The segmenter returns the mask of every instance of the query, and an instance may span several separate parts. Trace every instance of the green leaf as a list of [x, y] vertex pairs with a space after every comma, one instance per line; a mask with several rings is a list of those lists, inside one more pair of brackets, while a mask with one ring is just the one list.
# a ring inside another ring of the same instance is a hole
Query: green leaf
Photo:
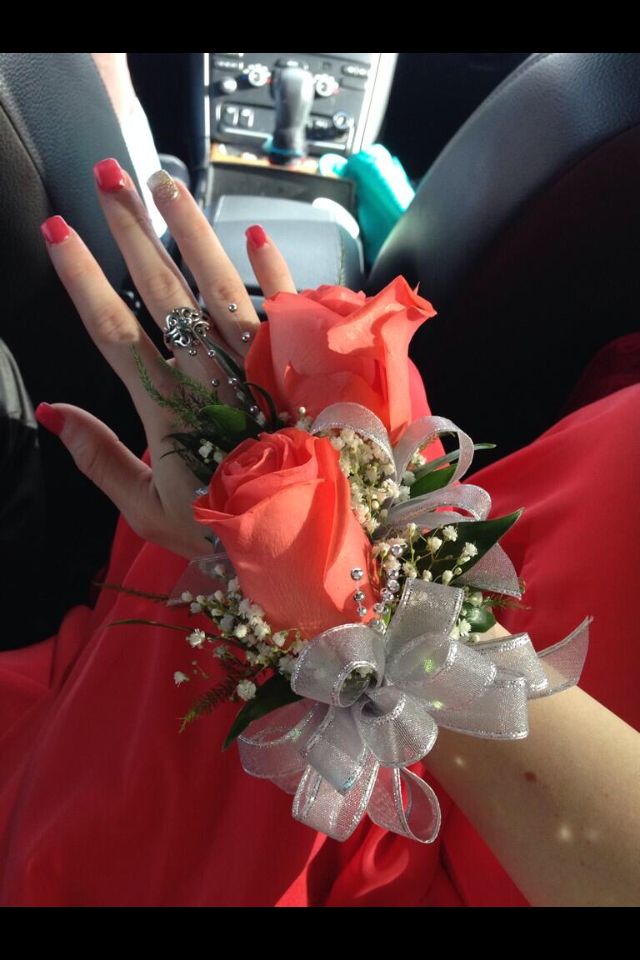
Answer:
[[[524, 511], [520, 509], [513, 513], [502, 517], [484, 521], [465, 521], [445, 525], [454, 527], [458, 534], [457, 541], [444, 540], [434, 561], [429, 555], [420, 557], [417, 563], [419, 573], [424, 569], [430, 569], [435, 580], [446, 569], [451, 569], [455, 564], [453, 563], [461, 553], [464, 543], [471, 542], [478, 548], [478, 554], [461, 567], [465, 576], [489, 549], [494, 546], [515, 523]], [[418, 552], [427, 554], [426, 542], [422, 539], [417, 541]], [[438, 536], [441, 526], [430, 530], [429, 536]]]
[[201, 415], [209, 420], [225, 434], [256, 436], [262, 429], [258, 423], [244, 410], [224, 404], [211, 404], [201, 409]]
[[454, 473], [456, 468], [452, 465], [426, 474], [415, 481], [410, 488], [410, 497], [411, 499], [439, 489], [447, 485]]
[[[420, 479], [426, 475], [436, 470], [445, 464], [452, 464], [459, 460], [461, 450], [459, 448], [442, 456], [430, 461], [415, 472], [416, 479]], [[478, 443], [473, 445], [474, 451], [486, 449], [494, 449], [497, 444], [489, 443]]]
[[227, 749], [244, 729], [252, 722], [280, 707], [303, 698], [293, 692], [289, 683], [281, 674], [277, 673], [257, 688], [256, 696], [245, 704], [237, 715], [228, 733], [223, 745], [223, 750]]

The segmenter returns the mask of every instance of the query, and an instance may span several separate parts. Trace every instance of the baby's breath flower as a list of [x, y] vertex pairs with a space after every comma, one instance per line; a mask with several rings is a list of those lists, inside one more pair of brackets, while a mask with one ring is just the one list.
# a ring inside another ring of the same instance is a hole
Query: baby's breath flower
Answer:
[[425, 581], [429, 582], [433, 580], [433, 576], [431, 571], [429, 570], [424, 570], [421, 575], [422, 579]]
[[221, 618], [219, 625], [221, 630], [225, 633], [229, 633], [233, 631], [235, 623], [235, 617], [229, 614], [227, 614]]
[[254, 622], [252, 619], [252, 626], [255, 634], [258, 640], [263, 640], [270, 635], [271, 629], [265, 621], [261, 619], [256, 619]]
[[198, 451], [201, 458], [206, 461], [210, 455], [213, 449], [213, 444], [208, 440], [203, 442]]
[[[216, 564], [214, 567], [214, 573], [218, 576], [222, 578], [226, 578], [227, 574], [227, 569], [224, 564]], [[217, 594], [222, 591], [216, 591]]]
[[198, 602], [192, 602], [190, 605], [190, 610], [191, 614], [197, 614], [201, 612], [202, 610], [202, 605]]
[[248, 680], [243, 680], [236, 686], [236, 691], [238, 695], [242, 700], [247, 701], [252, 699], [255, 697], [257, 688], [255, 684]]
[[292, 673], [293, 668], [295, 664], [295, 658], [289, 655], [285, 655], [279, 658], [278, 665], [278, 669], [283, 673], [289, 675]]
[[234, 629], [234, 636], [239, 639], [247, 638], [248, 630], [246, 624], [240, 623]]
[[189, 603], [193, 600], [193, 596], [190, 592], [186, 591], [185, 591], [181, 594], [181, 598], [182, 602]]
[[463, 547], [462, 554], [460, 560], [463, 556], [474, 557], [478, 554], [478, 548], [472, 543], [466, 542]]
[[417, 578], [418, 574], [417, 568], [413, 562], [407, 560], [402, 566], [402, 570], [404, 574], [408, 577], [413, 578]]
[[275, 645], [280, 648], [284, 645], [287, 637], [287, 631], [278, 631], [272, 635], [272, 640]]
[[447, 586], [452, 580], [454, 575], [452, 570], [445, 570], [442, 574], [442, 583]]
[[213, 456], [214, 461], [218, 464], [222, 463], [226, 457], [226, 453], [222, 450], [216, 449]]
[[440, 538], [435, 536], [430, 536], [426, 541], [427, 548], [429, 552], [434, 553], [441, 547], [443, 542]]
[[444, 539], [448, 541], [456, 541], [458, 534], [456, 528], [450, 525], [446, 525], [442, 530], [442, 534]]
[[471, 624], [464, 618], [460, 618], [457, 625], [459, 629], [460, 635], [464, 637], [469, 635], [471, 631]]
[[196, 629], [188, 635], [187, 640], [192, 647], [196, 647], [201, 648], [206, 640], [206, 635], [204, 631], [200, 629]]
[[182, 683], [189, 682], [190, 679], [188, 675], [181, 671], [176, 671], [174, 674], [174, 681], [177, 686], [181, 685]]
[[240, 589], [240, 584], [238, 578], [234, 577], [235, 578], [230, 579], [228, 583], [228, 593], [237, 593]]

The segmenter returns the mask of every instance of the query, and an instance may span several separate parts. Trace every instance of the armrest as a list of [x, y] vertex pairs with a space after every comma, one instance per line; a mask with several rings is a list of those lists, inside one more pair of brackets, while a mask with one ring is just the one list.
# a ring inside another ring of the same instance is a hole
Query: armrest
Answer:
[[314, 288], [322, 284], [339, 284], [358, 290], [364, 283], [361, 241], [347, 229], [352, 218], [341, 206], [326, 201], [320, 206], [289, 199], [242, 195], [221, 195], [215, 205], [212, 219], [214, 228], [224, 248], [239, 272], [257, 309], [261, 311], [262, 301], [246, 252], [245, 229], [258, 222], [273, 239], [286, 259], [298, 290]]

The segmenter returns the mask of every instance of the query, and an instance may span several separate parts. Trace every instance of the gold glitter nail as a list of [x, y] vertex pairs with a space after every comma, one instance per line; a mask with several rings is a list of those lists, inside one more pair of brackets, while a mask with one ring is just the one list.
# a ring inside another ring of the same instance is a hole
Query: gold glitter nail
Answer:
[[159, 170], [149, 177], [147, 184], [155, 200], [160, 202], [177, 198], [179, 194], [176, 184], [172, 177], [165, 170]]

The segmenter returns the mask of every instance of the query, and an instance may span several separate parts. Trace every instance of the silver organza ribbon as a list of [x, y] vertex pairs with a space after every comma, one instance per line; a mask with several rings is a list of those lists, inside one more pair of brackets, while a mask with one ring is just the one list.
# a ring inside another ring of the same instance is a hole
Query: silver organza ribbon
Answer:
[[[360, 623], [347, 623], [318, 634], [298, 656], [291, 679], [292, 689], [302, 698], [253, 721], [238, 738], [241, 762], [246, 773], [269, 780], [294, 796], [292, 809], [295, 819], [337, 840], [346, 841], [366, 814], [379, 826], [425, 844], [435, 841], [442, 816], [434, 789], [407, 767], [426, 757], [436, 742], [439, 727], [487, 739], [516, 740], [529, 735], [527, 701], [560, 692], [578, 682], [588, 650], [588, 618], [560, 642], [537, 654], [526, 632], [476, 644], [450, 637], [460, 613], [464, 596], [462, 588], [409, 579], [385, 634]], [[445, 417], [426, 417], [412, 423], [393, 449], [383, 423], [359, 404], [341, 403], [326, 408], [312, 425], [312, 434], [348, 427], [378, 445], [401, 479], [415, 453], [444, 433], [456, 434], [461, 452], [453, 476], [445, 487], [406, 502], [390, 504], [384, 534], [413, 523], [424, 530], [450, 523], [486, 519], [492, 503], [488, 494], [478, 486], [456, 483], [469, 468], [474, 454], [472, 440]], [[496, 544], [456, 582], [517, 597], [522, 594], [513, 565], [502, 548]], [[201, 574], [206, 573], [202, 557], [196, 563]]]
[[562, 641], [537, 655], [526, 632], [475, 646], [448, 637], [461, 609], [463, 590], [413, 579], [407, 580], [400, 603], [385, 636], [361, 624], [345, 624], [326, 631], [315, 638], [298, 657], [292, 678], [292, 688], [305, 699], [277, 710], [252, 723], [238, 739], [242, 766], [251, 775], [269, 779], [294, 795], [293, 817], [341, 842], [347, 839], [366, 813], [377, 825], [423, 843], [434, 842], [440, 828], [440, 809], [434, 789], [406, 767], [425, 757], [435, 744], [439, 727], [489, 739], [520, 739], [529, 735], [527, 701], [558, 692], [578, 682], [588, 647], [588, 619]]

